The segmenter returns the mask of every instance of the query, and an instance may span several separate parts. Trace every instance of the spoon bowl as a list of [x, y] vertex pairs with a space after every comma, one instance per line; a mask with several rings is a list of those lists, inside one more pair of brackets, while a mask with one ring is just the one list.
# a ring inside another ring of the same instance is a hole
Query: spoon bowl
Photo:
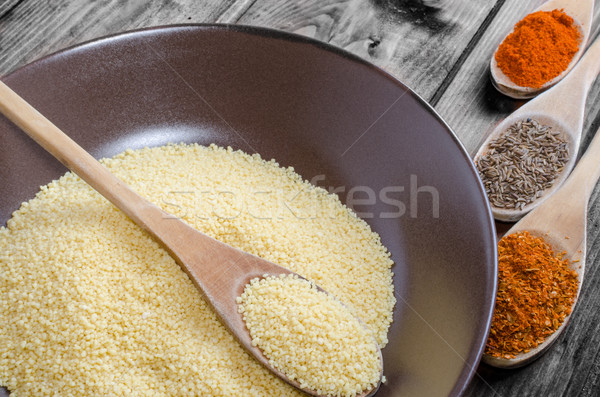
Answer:
[[493, 131], [489, 134], [474, 157], [476, 163], [488, 150], [490, 143], [502, 135], [509, 127], [518, 122], [529, 119], [537, 120], [540, 124], [548, 126], [555, 130], [567, 142], [569, 153], [569, 159], [567, 163], [557, 176], [551, 187], [543, 191], [542, 195], [523, 207], [518, 209], [500, 207], [490, 203], [494, 218], [501, 221], [512, 222], [516, 221], [539, 205], [559, 189], [573, 168], [580, 144], [584, 117], [585, 104], [589, 90], [600, 70], [600, 41], [596, 40], [589, 48], [582, 59], [569, 75], [559, 84], [531, 100], [494, 127]]
[[[561, 235], [561, 231], [548, 228], [540, 228], [534, 224], [530, 226], [526, 223], [516, 225], [508, 231], [506, 235], [512, 234], [524, 231], [528, 231], [532, 236], [541, 238], [551, 246], [555, 252], [566, 252], [565, 258], [569, 260], [570, 265], [570, 269], [576, 271], [578, 278], [578, 290], [572, 307], [575, 307], [580, 293], [584, 275], [585, 251], [586, 240], [585, 219], [586, 211], [579, 211], [583, 216], [584, 219], [579, 219], [573, 220], [578, 224], [584, 223], [583, 233], [581, 237], [577, 236], [573, 239], [566, 235]], [[527, 352], [518, 354], [513, 358], [500, 358], [484, 354], [482, 358], [483, 362], [494, 367], [508, 369], [522, 367], [534, 361], [547, 351], [558, 339], [567, 326], [571, 318], [572, 312], [564, 320], [560, 326], [540, 344]]]
[[496, 51], [490, 60], [490, 75], [492, 83], [496, 89], [505, 95], [517, 99], [526, 99], [534, 97], [540, 93], [547, 90], [562, 80], [577, 63], [583, 54], [587, 42], [590, 34], [594, 4], [594, 0], [550, 0], [542, 5], [533, 12], [544, 11], [551, 11], [557, 9], [561, 9], [574, 20], [574, 24], [580, 32], [581, 36], [579, 45], [579, 49], [566, 69], [556, 77], [537, 88], [519, 86], [506, 76], [498, 66], [495, 56]]
[[[169, 214], [140, 196], [112, 174], [94, 158], [5, 84], [0, 81], [0, 112], [25, 132], [40, 145], [123, 212], [162, 245], [187, 274], [214, 310], [223, 324], [249, 353], [274, 374], [293, 386], [313, 396], [320, 396], [317, 392], [302, 386], [299, 382], [291, 379], [272, 365], [259, 348], [252, 345], [252, 339], [241, 314], [236, 300], [252, 279], [285, 274], [297, 274], [273, 263], [225, 244], [191, 227], [181, 220]], [[357, 394], [358, 397], [372, 396], [378, 389], [381, 383], [383, 367], [383, 360], [379, 346], [373, 336], [373, 342], [378, 350], [381, 371], [377, 385], [372, 389]]]
[[[587, 207], [590, 196], [600, 175], [600, 130], [594, 138], [585, 154], [571, 175], [560, 189], [543, 204], [533, 210], [506, 233], [508, 235], [523, 231], [527, 231], [534, 236], [543, 238], [552, 247], [555, 252], [565, 252], [564, 258], [568, 259], [571, 267], [578, 275], [578, 289], [573, 308], [576, 304], [579, 297], [584, 276], [586, 261], [586, 235]], [[572, 311], [555, 332], [545, 339], [541, 344], [527, 352], [521, 353], [510, 359], [494, 357], [484, 354], [483, 361], [492, 366], [502, 368], [515, 368], [525, 365], [538, 358], [549, 349], [566, 327], [571, 317]]]

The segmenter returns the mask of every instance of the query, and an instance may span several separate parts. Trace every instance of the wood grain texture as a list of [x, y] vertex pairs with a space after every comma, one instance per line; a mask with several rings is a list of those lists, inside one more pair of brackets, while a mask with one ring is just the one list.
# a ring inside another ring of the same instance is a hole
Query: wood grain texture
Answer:
[[[24, 0], [18, 1], [10, 0], [14, 7], [0, 19], [0, 49], [2, 53], [0, 60], [0, 75], [4, 75], [16, 68], [43, 56], [72, 45], [103, 36], [137, 28], [178, 23], [213, 22], [236, 1], [234, 0], [204, 0], [200, 2], [189, 0], [163, 0], [157, 1], [135, 0], [104, 0], [100, 1], [82, 0], [67, 1], [61, 0]], [[8, 7], [1, 5], [0, 12]]]
[[350, 0], [346, 1], [326, 0], [312, 0], [276, 2], [269, 0], [257, 0], [237, 22], [247, 24], [272, 27], [305, 35], [341, 47], [381, 67], [402, 81], [427, 100], [431, 98], [445, 79], [496, 3], [496, 0], [484, 0], [476, 2], [465, 0]]
[[4, 17], [17, 7], [16, 6], [23, 0], [4, 0], [0, 5], [0, 19]]
[[256, 0], [239, 0], [234, 2], [217, 18], [215, 22], [220, 23], [229, 23], [233, 24], [237, 22], [241, 17], [252, 5]]

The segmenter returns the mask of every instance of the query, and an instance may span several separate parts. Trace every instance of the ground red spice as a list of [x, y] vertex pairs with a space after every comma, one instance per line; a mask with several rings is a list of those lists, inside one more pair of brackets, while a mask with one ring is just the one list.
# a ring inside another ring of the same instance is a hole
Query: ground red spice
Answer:
[[568, 259], [563, 258], [565, 253], [555, 253], [549, 245], [541, 238], [532, 236], [527, 232], [519, 232], [502, 238], [498, 244], [499, 267], [498, 290], [490, 334], [487, 343], [485, 353], [493, 357], [514, 358], [517, 354], [527, 352], [541, 343], [560, 326], [571, 312], [578, 288], [578, 280], [576, 272], [570, 269]]
[[506, 76], [519, 86], [537, 88], [556, 77], [566, 69], [579, 49], [580, 35], [579, 29], [573, 24], [573, 19], [560, 10], [534, 12], [515, 25], [514, 31], [507, 37], [499, 47], [495, 55], [498, 66]]

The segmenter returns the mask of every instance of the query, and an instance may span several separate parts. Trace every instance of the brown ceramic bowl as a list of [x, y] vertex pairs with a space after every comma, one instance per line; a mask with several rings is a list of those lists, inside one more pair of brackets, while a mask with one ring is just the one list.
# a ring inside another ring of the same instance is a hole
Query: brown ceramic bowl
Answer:
[[[469, 382], [479, 362], [491, 320], [496, 286], [496, 255], [493, 223], [483, 190], [474, 167], [458, 139], [432, 108], [404, 85], [376, 67], [344, 51], [310, 39], [277, 31], [244, 26], [184, 25], [137, 31], [101, 39], [43, 58], [2, 79], [96, 157], [112, 156], [126, 149], [180, 142], [217, 143], [275, 159], [324, 187], [338, 188], [341, 199], [354, 207], [379, 234], [393, 255], [397, 303], [388, 346], [383, 351], [385, 373], [389, 382], [382, 386], [377, 396], [435, 396], [460, 394]], [[32, 198], [40, 186], [65, 173], [65, 168], [0, 115], [0, 224], [4, 224], [21, 202]]]

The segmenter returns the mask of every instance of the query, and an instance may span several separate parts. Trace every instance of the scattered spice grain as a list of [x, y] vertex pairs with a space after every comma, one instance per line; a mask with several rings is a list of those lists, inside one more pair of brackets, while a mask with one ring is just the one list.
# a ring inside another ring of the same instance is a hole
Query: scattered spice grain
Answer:
[[571, 312], [578, 289], [578, 278], [576, 272], [570, 269], [568, 259], [564, 258], [564, 253], [555, 253], [550, 245], [541, 238], [533, 236], [525, 231], [503, 237], [498, 243], [499, 271], [497, 298], [490, 333], [485, 352], [491, 356], [509, 359], [526, 352], [542, 343], [547, 337], [557, 330]]
[[568, 144], [559, 132], [532, 119], [528, 119], [517, 122], [510, 127], [496, 139], [490, 142], [485, 152], [478, 160], [476, 166], [483, 183], [490, 203], [496, 208], [521, 210], [542, 195], [546, 189], [550, 188], [563, 170], [569, 159], [569, 153]]
[[316, 391], [319, 395], [351, 397], [376, 387], [379, 381], [382, 367], [378, 348], [371, 332], [341, 303], [332, 296], [318, 289], [315, 284], [295, 275], [281, 275], [253, 279], [246, 287], [241, 296], [237, 298], [239, 308], [251, 336], [253, 345], [258, 347], [269, 360], [272, 366], [299, 383], [301, 387]]
[[515, 25], [514, 31], [502, 42], [495, 55], [498, 66], [506, 76], [519, 86], [537, 88], [561, 74], [568, 66], [579, 49], [581, 34], [571, 17], [570, 17], [561, 10], [539, 11], [527, 16]]

